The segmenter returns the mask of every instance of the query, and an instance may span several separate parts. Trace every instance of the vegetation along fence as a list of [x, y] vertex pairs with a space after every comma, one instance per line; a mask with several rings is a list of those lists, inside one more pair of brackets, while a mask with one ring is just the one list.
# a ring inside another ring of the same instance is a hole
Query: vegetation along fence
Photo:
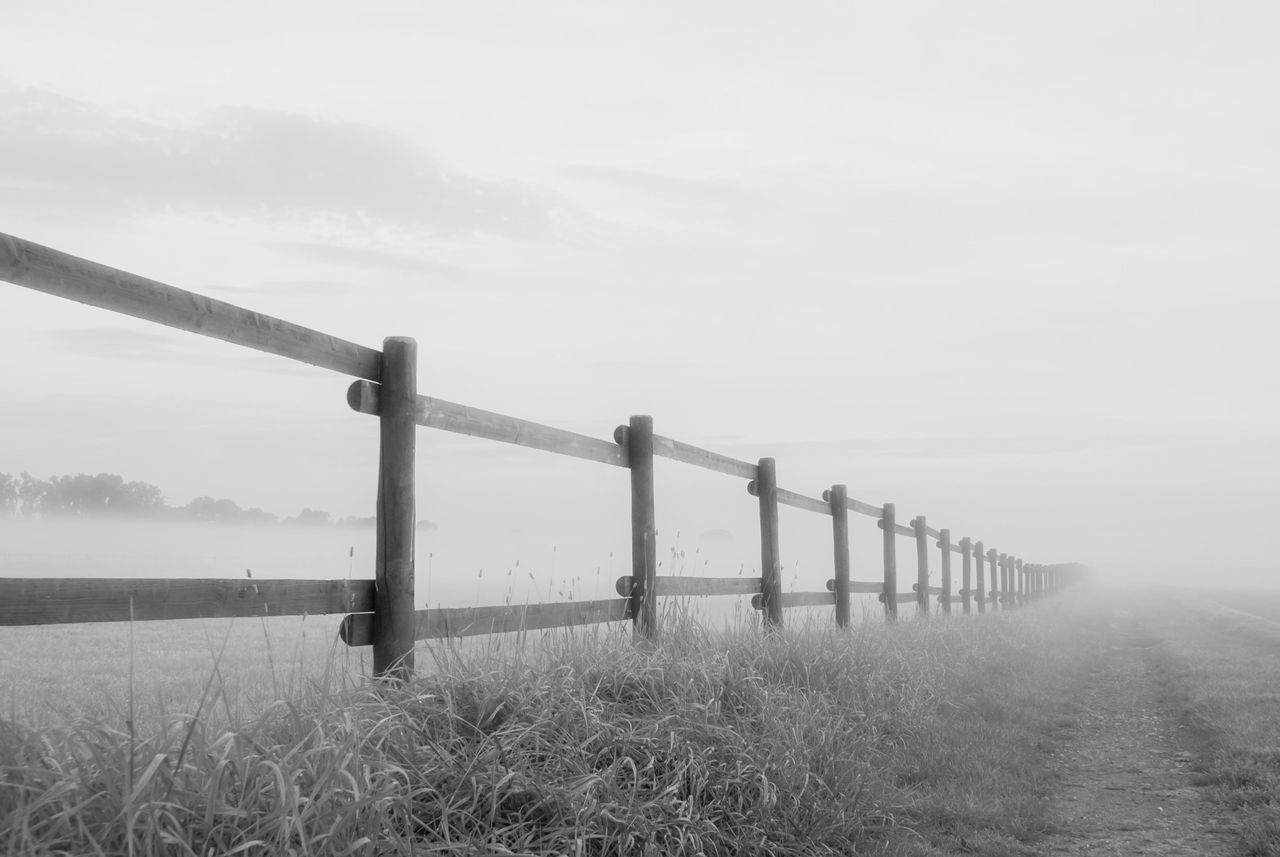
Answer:
[[[305, 580], [0, 579], [0, 625], [346, 613], [339, 632], [347, 646], [373, 646], [375, 675], [402, 679], [412, 674], [415, 640], [569, 626], [631, 619], [638, 637], [653, 639], [659, 634], [658, 596], [750, 595], [767, 628], [782, 626], [784, 608], [830, 605], [841, 628], [849, 623], [851, 593], [879, 594], [887, 619], [896, 619], [899, 604], [914, 602], [919, 617], [927, 617], [934, 595], [942, 613], [959, 603], [964, 611], [1014, 608], [1081, 578], [1082, 565], [1030, 563], [967, 537], [954, 541], [950, 530], [930, 527], [923, 515], [899, 524], [894, 504], [874, 505], [849, 497], [845, 484], [835, 484], [818, 499], [780, 488], [773, 457], [749, 463], [655, 434], [651, 416], [634, 416], [607, 441], [422, 395], [416, 389], [416, 341], [403, 337], [388, 337], [379, 351], [0, 233], [0, 280], [54, 295], [355, 376], [346, 398], [354, 411], [378, 417], [380, 428], [375, 579], [371, 580]], [[414, 474], [416, 426], [425, 426], [529, 447], [630, 469], [632, 573], [617, 580], [618, 598], [580, 602], [414, 610]], [[656, 456], [742, 478], [759, 505], [762, 573], [759, 578], [657, 576], [654, 470]], [[779, 504], [832, 517], [835, 576], [822, 592], [782, 592], [778, 535]], [[883, 532], [883, 575], [878, 581], [850, 581], [849, 529], [851, 512], [874, 518]], [[898, 591], [896, 548], [899, 535], [914, 540], [918, 577], [910, 591]], [[930, 539], [940, 552], [940, 586], [929, 586]], [[952, 554], [961, 558], [961, 586], [953, 589]]]

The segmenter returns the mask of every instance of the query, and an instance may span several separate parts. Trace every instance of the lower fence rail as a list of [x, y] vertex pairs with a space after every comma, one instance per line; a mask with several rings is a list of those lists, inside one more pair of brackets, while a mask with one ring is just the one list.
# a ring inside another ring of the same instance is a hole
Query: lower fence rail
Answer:
[[374, 580], [222, 579], [0, 578], [0, 626], [103, 622], [310, 615], [370, 611], [374, 609]]

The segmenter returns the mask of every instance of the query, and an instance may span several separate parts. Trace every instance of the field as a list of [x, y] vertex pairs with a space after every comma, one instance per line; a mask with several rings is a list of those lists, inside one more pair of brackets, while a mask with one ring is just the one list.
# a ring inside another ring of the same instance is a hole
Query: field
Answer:
[[817, 622], [766, 635], [746, 621], [710, 632], [673, 610], [663, 642], [653, 651], [636, 650], [624, 628], [593, 629], [419, 651], [423, 677], [403, 688], [373, 687], [362, 680], [359, 652], [331, 648], [333, 621], [212, 622], [6, 629], [9, 712], [0, 731], [0, 849], [13, 854], [805, 854], [1280, 853], [1280, 663], [1280, 597], [1100, 591], [1072, 593], [1010, 613], [888, 625], [870, 620], [845, 633]]

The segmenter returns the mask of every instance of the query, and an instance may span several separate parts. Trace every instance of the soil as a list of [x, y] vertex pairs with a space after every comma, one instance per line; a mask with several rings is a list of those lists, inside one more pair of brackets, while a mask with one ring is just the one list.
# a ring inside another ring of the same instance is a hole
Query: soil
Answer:
[[1111, 621], [1104, 654], [1081, 691], [1079, 720], [1053, 760], [1062, 783], [1054, 801], [1056, 831], [1035, 845], [1037, 853], [1057, 855], [1162, 855], [1166, 857], [1196, 857], [1239, 854], [1238, 840], [1225, 813], [1193, 785], [1190, 768], [1192, 756], [1175, 713], [1162, 708], [1151, 650], [1157, 641], [1135, 628], [1133, 617], [1119, 610]]

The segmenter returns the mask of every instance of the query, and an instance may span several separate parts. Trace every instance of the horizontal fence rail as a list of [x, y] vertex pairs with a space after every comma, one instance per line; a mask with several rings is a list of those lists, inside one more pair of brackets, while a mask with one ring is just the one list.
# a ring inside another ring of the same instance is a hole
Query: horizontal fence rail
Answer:
[[205, 579], [0, 578], [0, 625], [30, 625], [45, 624], [326, 614], [369, 611], [373, 609], [373, 580], [253, 580]]
[[376, 350], [241, 307], [91, 262], [50, 248], [0, 233], [0, 278], [28, 288], [152, 322], [274, 354], [360, 378], [379, 381], [381, 354]]
[[[414, 401], [413, 418], [417, 425], [484, 438], [623, 467], [629, 466], [626, 449], [618, 444], [504, 415], [425, 396], [418, 395]], [[380, 385], [358, 380], [348, 389], [348, 403], [356, 412], [376, 416], [381, 416]]]
[[[655, 455], [728, 475], [751, 480], [758, 478], [758, 466], [659, 435], [653, 435], [653, 451]], [[614, 437], [624, 437], [629, 428], [621, 425], [618, 430], [621, 434]], [[625, 444], [624, 440], [619, 439], [619, 444]]]
[[[657, 576], [655, 580], [657, 596], [702, 596], [755, 594], [762, 592], [761, 578], [733, 577], [703, 577]], [[630, 575], [621, 577], [616, 581], [615, 588], [619, 595], [630, 596], [634, 588], [634, 578]]]
[[[629, 599], [620, 598], [582, 602], [567, 602], [513, 606], [497, 606], [431, 609], [416, 611], [414, 637], [418, 640], [437, 639], [549, 629], [632, 619]], [[373, 613], [360, 613], [346, 617], [340, 627], [340, 638], [350, 646], [365, 646], [373, 643], [375, 622]]]
[[[893, 502], [876, 505], [848, 496], [847, 487], [837, 484], [815, 497], [778, 486], [775, 459], [763, 457], [754, 464], [654, 433], [652, 417], [634, 416], [607, 440], [417, 394], [415, 342], [405, 337], [385, 338], [381, 351], [0, 233], [0, 279], [41, 292], [354, 376], [346, 397], [351, 410], [379, 418], [378, 529], [374, 580], [345, 581], [269, 580], [0, 579], [0, 625], [345, 613], [339, 637], [350, 646], [373, 645], [375, 675], [403, 679], [412, 673], [414, 641], [535, 630], [630, 620], [638, 637], [652, 641], [658, 634], [657, 597], [749, 595], [767, 630], [782, 625], [784, 608], [834, 607], [837, 625], [847, 626], [851, 594], [877, 595], [889, 620], [898, 618], [897, 605], [916, 602], [918, 618], [927, 618], [933, 596], [946, 614], [953, 603], [980, 612], [1018, 607], [1088, 576], [1081, 564], [1036, 564], [968, 537], [952, 540], [950, 530], [930, 527], [922, 515], [900, 524]], [[414, 474], [416, 425], [463, 434], [629, 469], [631, 479], [632, 573], [615, 581], [619, 598], [593, 601], [414, 610]], [[653, 460], [657, 457], [747, 480], [747, 492], [758, 500], [761, 534], [760, 577], [657, 576]], [[834, 573], [823, 592], [782, 592], [778, 526], [779, 505], [831, 517]], [[850, 513], [874, 518], [882, 532], [883, 573], [879, 582], [850, 580]], [[896, 539], [901, 535], [915, 541], [916, 578], [912, 592], [899, 592]], [[931, 584], [930, 553], [939, 551], [941, 586]], [[960, 586], [953, 591], [951, 554], [961, 555]]]

